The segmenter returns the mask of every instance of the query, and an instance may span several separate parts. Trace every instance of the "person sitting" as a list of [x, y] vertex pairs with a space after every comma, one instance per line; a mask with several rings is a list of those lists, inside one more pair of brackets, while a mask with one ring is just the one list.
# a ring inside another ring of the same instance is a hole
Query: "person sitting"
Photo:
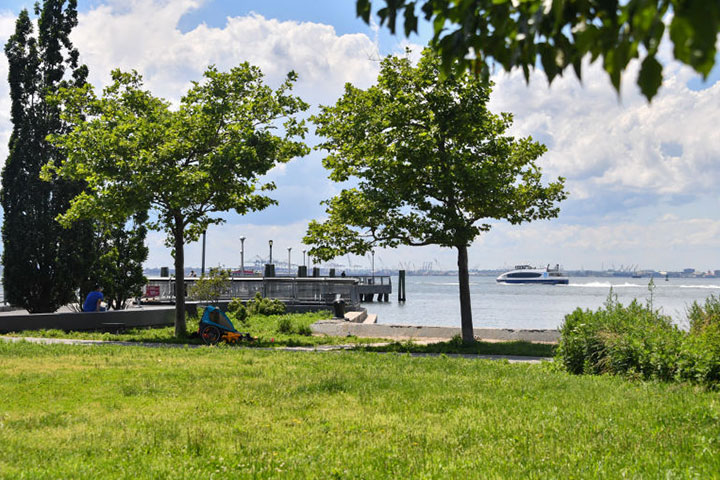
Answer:
[[101, 307], [101, 303], [104, 298], [102, 291], [102, 287], [96, 285], [95, 289], [88, 294], [82, 307], [82, 312], [97, 312], [106, 311], [105, 307]]

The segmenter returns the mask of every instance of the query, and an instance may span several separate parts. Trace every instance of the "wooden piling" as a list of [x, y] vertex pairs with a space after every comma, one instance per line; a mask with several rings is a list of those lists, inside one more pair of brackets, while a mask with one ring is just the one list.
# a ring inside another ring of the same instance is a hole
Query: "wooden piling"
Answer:
[[398, 302], [406, 302], [406, 289], [405, 270], [399, 270], [398, 287]]

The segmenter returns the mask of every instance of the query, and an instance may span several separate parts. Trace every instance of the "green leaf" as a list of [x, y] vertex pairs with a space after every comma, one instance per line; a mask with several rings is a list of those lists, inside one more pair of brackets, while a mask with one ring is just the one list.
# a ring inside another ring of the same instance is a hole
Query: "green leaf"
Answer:
[[650, 101], [656, 94], [662, 82], [662, 66], [654, 57], [648, 56], [642, 63], [641, 69], [638, 78], [638, 84], [640, 87], [643, 94]]
[[357, 0], [356, 7], [356, 16], [362, 18], [368, 24], [370, 20], [371, 10], [371, 4], [370, 0]]

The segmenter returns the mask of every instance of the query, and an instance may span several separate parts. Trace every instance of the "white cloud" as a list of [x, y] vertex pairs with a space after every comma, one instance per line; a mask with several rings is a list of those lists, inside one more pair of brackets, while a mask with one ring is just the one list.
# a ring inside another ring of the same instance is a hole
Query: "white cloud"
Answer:
[[80, 50], [83, 60], [89, 64], [93, 83], [103, 83], [112, 68], [135, 69], [145, 76], [148, 87], [155, 93], [176, 101], [187, 88], [191, 80], [199, 80], [207, 65], [214, 64], [221, 69], [228, 69], [245, 61], [260, 67], [271, 83], [279, 83], [289, 71], [294, 70], [301, 76], [296, 91], [311, 102], [330, 101], [339, 95], [345, 82], [352, 82], [361, 86], [369, 85], [377, 76], [377, 45], [365, 35], [359, 34], [337, 36], [333, 26], [267, 19], [258, 14], [228, 18], [224, 28], [213, 28], [203, 24], [184, 34], [176, 26], [183, 15], [197, 6], [197, 2], [186, 0], [166, 4], [149, 1], [136, 1], [120, 12], [109, 6], [101, 6], [80, 17], [79, 25], [73, 33], [73, 39]]
[[599, 62], [586, 66], [582, 85], [572, 73], [558, 79], [548, 89], [542, 72], [533, 73], [529, 87], [519, 71], [495, 76], [496, 85], [491, 103], [493, 111], [511, 111], [515, 116], [514, 132], [520, 135], [530, 134], [550, 147], [542, 162], [550, 174], [567, 176], [572, 195], [580, 200], [590, 196], [615, 195], [618, 191], [657, 195], [687, 194], [692, 195], [713, 194], [720, 179], [720, 136], [715, 133], [720, 120], [720, 83], [701, 91], [690, 91], [685, 84], [692, 76], [689, 68], [670, 62], [665, 70], [665, 82], [658, 95], [649, 105], [634, 84], [638, 67], [633, 63], [624, 77], [621, 99], [614, 91]]
[[[720, 122], [720, 82], [702, 91], [690, 91], [685, 85], [695, 76], [689, 68], [666, 60], [665, 81], [660, 93], [649, 106], [634, 85], [638, 66], [633, 65], [624, 77], [621, 99], [617, 97], [599, 63], [586, 67], [582, 85], [571, 72], [548, 87], [543, 72], [534, 73], [527, 87], [521, 73], [498, 74], [490, 108], [495, 112], [508, 111], [515, 113], [514, 135], [531, 135], [551, 147], [541, 162], [548, 176], [566, 176], [572, 196], [562, 207], [569, 217], [517, 227], [499, 225], [475, 242], [470, 255], [470, 266], [494, 267], [526, 261], [534, 263], [560, 262], [569, 267], [587, 266], [588, 259], [619, 263], [646, 263], [647, 267], [680, 268], [694, 258], [705, 258], [709, 266], [720, 266], [720, 228], [714, 212], [703, 212], [703, 199], [714, 197], [720, 178], [720, 137], [715, 131]], [[108, 80], [111, 68], [138, 69], [152, 92], [176, 103], [192, 80], [198, 80], [209, 63], [225, 69], [247, 60], [266, 72], [268, 83], [276, 86], [290, 69], [300, 74], [295, 92], [313, 104], [330, 104], [341, 94], [345, 81], [365, 88], [375, 81], [379, 67], [378, 40], [364, 34], [338, 35], [332, 26], [303, 22], [282, 22], [256, 14], [229, 18], [221, 29], [202, 24], [185, 33], [177, 28], [181, 17], [201, 5], [202, 0], [111, 0], [82, 14], [72, 37], [91, 73], [90, 81], [100, 88]], [[289, 245], [299, 255], [309, 207], [338, 189], [327, 181], [316, 154], [271, 173], [279, 186], [280, 207], [261, 213], [263, 220], [230, 218], [230, 224], [213, 228], [209, 234], [208, 265], [235, 265], [239, 260], [239, 235], [246, 235], [246, 258], [267, 254], [267, 238], [274, 238], [282, 259]], [[435, 267], [454, 268], [456, 261], [453, 249], [405, 248], [394, 251], [378, 251], [378, 267], [419, 266], [432, 261]], [[5, 161], [10, 130], [6, 58], [0, 54], [0, 165]], [[163, 245], [162, 234], [152, 233], [149, 239], [151, 249], [150, 266], [172, 265], [169, 252]], [[696, 210], [691, 216], [661, 211], [657, 201], [678, 202], [695, 202]], [[0, 14], [0, 41], [5, 42], [14, 28], [15, 14]], [[200, 265], [199, 244], [187, 246], [187, 265]], [[394, 49], [400, 53], [406, 45], [422, 49], [403, 40]], [[353, 263], [369, 264], [367, 259], [353, 259]], [[647, 218], [637, 216], [642, 207]]]

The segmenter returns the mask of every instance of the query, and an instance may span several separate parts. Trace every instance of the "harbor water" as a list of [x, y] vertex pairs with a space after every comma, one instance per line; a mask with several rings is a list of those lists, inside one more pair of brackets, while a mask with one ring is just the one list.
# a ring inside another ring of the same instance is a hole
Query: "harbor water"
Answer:
[[[571, 277], [569, 285], [498, 284], [493, 277], [471, 276], [470, 282], [473, 322], [475, 328], [546, 329], [558, 328], [567, 314], [578, 308], [595, 310], [603, 305], [611, 290], [620, 303], [627, 304], [634, 299], [646, 304], [650, 296], [648, 285], [650, 278], [604, 277]], [[460, 327], [459, 295], [457, 278], [448, 276], [407, 276], [406, 281], [407, 301], [403, 304], [397, 302], [397, 277], [393, 277], [393, 292], [388, 303], [378, 302], [362, 304], [370, 312], [378, 315], [378, 323]], [[654, 278], [653, 307], [672, 317], [680, 327], [687, 327], [686, 311], [693, 301], [704, 302], [709, 295], [720, 295], [720, 279], [684, 278]]]

